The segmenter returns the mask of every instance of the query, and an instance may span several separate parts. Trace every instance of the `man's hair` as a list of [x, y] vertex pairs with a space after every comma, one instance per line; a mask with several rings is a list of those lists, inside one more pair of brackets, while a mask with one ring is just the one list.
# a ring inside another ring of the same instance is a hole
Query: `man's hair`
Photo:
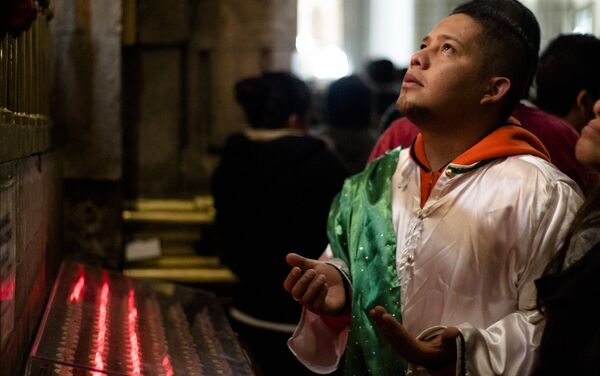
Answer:
[[370, 126], [371, 116], [371, 106], [372, 104], [371, 91], [367, 85], [357, 75], [351, 75], [339, 79], [330, 84], [325, 97], [325, 116], [327, 123], [334, 127], [342, 129], [362, 129]]
[[237, 101], [243, 108], [250, 126], [254, 128], [276, 129], [286, 127], [290, 115], [295, 114], [302, 120], [306, 118], [310, 105], [311, 92], [308, 86], [301, 80], [286, 72], [269, 72], [257, 77], [246, 78], [236, 83], [235, 88], [235, 97]]
[[582, 90], [586, 90], [592, 99], [600, 98], [600, 39], [588, 34], [569, 34], [559, 36], [551, 41], [540, 57], [540, 62], [536, 78], [537, 95], [535, 101], [539, 108], [559, 116], [566, 116], [575, 101], [578, 93]]
[[524, 95], [530, 86], [537, 65], [540, 40], [540, 27], [533, 13], [517, 0], [472, 0], [455, 8], [450, 14], [464, 14], [472, 18], [482, 26], [483, 31], [478, 39], [484, 53], [484, 74], [507, 77], [511, 82], [511, 86], [501, 109], [502, 120], [507, 119], [518, 102]]

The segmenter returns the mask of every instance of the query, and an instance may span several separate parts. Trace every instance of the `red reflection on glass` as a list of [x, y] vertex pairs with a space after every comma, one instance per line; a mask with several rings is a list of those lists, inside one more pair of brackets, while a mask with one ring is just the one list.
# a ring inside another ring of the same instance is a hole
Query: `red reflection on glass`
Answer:
[[173, 369], [171, 364], [170, 359], [168, 355], [165, 355], [163, 358], [162, 363], [165, 374], [165, 376], [173, 376]]
[[140, 362], [140, 356], [138, 343], [137, 326], [138, 311], [135, 305], [135, 294], [133, 289], [130, 289], [128, 299], [128, 332], [130, 344], [130, 355], [132, 363], [133, 375], [141, 375]]
[[[104, 360], [103, 356], [105, 351], [107, 332], [107, 310], [109, 294], [109, 289], [108, 282], [104, 280], [101, 290], [100, 303], [98, 313], [98, 329], [96, 345], [96, 351], [94, 359], [94, 365], [97, 370], [104, 370]], [[104, 373], [94, 372], [93, 376], [104, 376]]]
[[0, 281], [0, 301], [6, 301], [13, 300], [14, 294], [14, 290], [15, 284], [14, 279], [4, 281]]
[[84, 275], [81, 275], [78, 280], [76, 284], [74, 286], [69, 298], [69, 301], [74, 302], [72, 301], [79, 302], [80, 298], [81, 292], [85, 284], [85, 279]]

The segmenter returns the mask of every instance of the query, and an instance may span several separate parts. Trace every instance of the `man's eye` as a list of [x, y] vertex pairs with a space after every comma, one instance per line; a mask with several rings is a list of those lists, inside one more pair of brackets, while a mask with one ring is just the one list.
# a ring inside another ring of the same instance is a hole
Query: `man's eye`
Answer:
[[425, 44], [421, 44], [420, 46], [420, 50], [421, 50], [427, 47]]
[[443, 44], [441, 48], [442, 51], [445, 52], [454, 52], [454, 48], [449, 44]]

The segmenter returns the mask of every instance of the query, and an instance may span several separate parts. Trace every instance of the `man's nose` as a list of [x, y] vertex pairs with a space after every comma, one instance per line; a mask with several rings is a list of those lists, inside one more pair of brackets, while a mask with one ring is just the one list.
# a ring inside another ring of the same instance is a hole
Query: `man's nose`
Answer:
[[417, 66], [421, 68], [422, 69], [427, 69], [430, 63], [429, 62], [427, 47], [415, 52], [411, 57], [410, 64], [411, 67], [416, 67]]

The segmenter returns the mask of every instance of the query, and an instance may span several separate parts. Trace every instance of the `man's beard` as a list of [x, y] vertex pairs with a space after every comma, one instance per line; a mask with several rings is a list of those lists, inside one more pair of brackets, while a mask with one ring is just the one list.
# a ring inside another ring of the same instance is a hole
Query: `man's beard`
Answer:
[[417, 126], [421, 123], [427, 123], [433, 120], [434, 116], [430, 109], [420, 105], [413, 103], [407, 101], [400, 97], [397, 103], [397, 108], [401, 114], [405, 116], [410, 120]]

